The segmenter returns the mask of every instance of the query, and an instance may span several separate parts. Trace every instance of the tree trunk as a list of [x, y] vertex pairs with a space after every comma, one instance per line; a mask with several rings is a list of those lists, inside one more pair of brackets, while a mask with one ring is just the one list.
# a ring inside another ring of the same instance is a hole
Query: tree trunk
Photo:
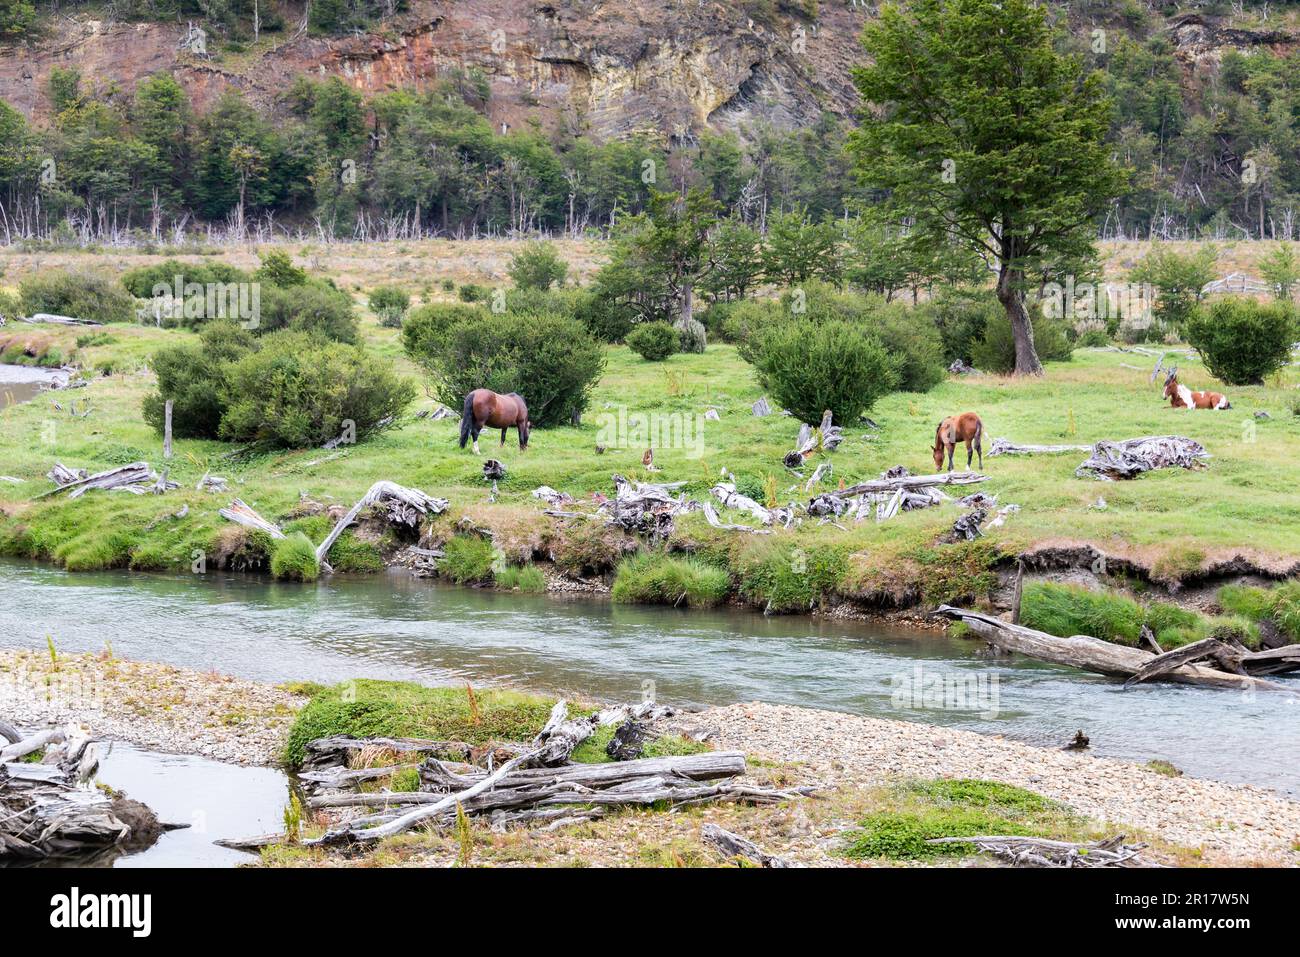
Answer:
[[679, 321], [683, 327], [693, 318], [693, 284], [691, 278], [685, 278], [681, 296], [681, 305]]
[[1020, 283], [1021, 275], [1019, 271], [1004, 264], [1001, 269], [997, 286], [997, 296], [1006, 311], [1012, 330], [1015, 347], [1015, 375], [1043, 375], [1043, 369], [1036, 352], [1032, 327], [1025, 304], [1023, 290]]

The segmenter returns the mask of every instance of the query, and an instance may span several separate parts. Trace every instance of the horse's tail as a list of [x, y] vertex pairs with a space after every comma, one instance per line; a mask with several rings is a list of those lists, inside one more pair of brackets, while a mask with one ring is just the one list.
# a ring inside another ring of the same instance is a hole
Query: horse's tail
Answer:
[[461, 449], [465, 448], [470, 436], [474, 420], [473, 403], [473, 390], [466, 395], [464, 401], [461, 422], [459, 445]]
[[976, 428], [974, 438], [974, 443], [977, 448], [981, 448], [983, 426], [982, 419], [976, 416]]

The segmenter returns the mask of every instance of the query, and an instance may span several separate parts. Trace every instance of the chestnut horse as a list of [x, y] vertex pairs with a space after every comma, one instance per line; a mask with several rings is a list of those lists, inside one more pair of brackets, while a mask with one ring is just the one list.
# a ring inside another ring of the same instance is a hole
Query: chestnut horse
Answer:
[[1167, 376], [1164, 391], [1164, 397], [1169, 399], [1173, 408], [1201, 409], [1212, 409], [1216, 410], [1231, 409], [1231, 404], [1223, 394], [1209, 391], [1194, 391], [1178, 383], [1176, 376], [1178, 368], [1174, 367]]
[[982, 422], [977, 414], [969, 412], [960, 415], [947, 417], [938, 426], [932, 451], [936, 469], [942, 468], [945, 452], [948, 460], [948, 472], [953, 471], [953, 457], [957, 443], [964, 442], [968, 453], [968, 469], [972, 459], [972, 447], [979, 457], [979, 466], [982, 470]]
[[487, 389], [477, 389], [469, 392], [464, 401], [460, 435], [460, 448], [464, 449], [468, 440], [472, 437], [474, 454], [479, 454], [478, 437], [484, 427], [501, 428], [501, 446], [505, 444], [508, 429], [516, 426], [518, 430], [520, 451], [527, 449], [531, 424], [527, 406], [524, 399], [516, 393], [502, 395]]

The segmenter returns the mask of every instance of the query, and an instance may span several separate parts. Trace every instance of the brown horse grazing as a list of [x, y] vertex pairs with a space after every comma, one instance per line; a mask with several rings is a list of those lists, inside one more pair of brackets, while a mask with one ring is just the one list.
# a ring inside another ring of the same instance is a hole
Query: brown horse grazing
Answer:
[[479, 433], [486, 427], [501, 429], [501, 446], [505, 444], [508, 429], [513, 426], [518, 428], [519, 445], [521, 452], [527, 448], [531, 424], [527, 406], [524, 399], [516, 393], [502, 395], [487, 389], [475, 389], [465, 397], [461, 422], [460, 448], [464, 449], [468, 440], [472, 437], [474, 454], [481, 454], [478, 445]]
[[953, 457], [957, 443], [964, 442], [968, 453], [968, 469], [972, 459], [972, 447], [979, 457], [979, 466], [982, 470], [982, 422], [976, 413], [969, 412], [960, 415], [947, 417], [938, 426], [932, 451], [936, 469], [942, 468], [945, 452], [947, 456], [949, 473], [953, 470]]
[[1174, 367], [1167, 376], [1164, 391], [1164, 397], [1169, 399], [1173, 408], [1225, 410], [1231, 408], [1231, 404], [1223, 394], [1209, 391], [1194, 391], [1178, 383], [1176, 376], [1178, 368]]

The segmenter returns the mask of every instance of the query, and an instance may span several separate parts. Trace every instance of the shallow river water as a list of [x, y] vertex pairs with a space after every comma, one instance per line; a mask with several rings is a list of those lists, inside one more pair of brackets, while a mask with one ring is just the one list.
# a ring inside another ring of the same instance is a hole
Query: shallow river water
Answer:
[[602, 600], [564, 600], [437, 585], [398, 573], [369, 577], [337, 577], [308, 586], [217, 572], [202, 576], [112, 572], [71, 574], [46, 565], [0, 559], [0, 647], [45, 648], [47, 635], [63, 651], [99, 651], [109, 642], [118, 655], [276, 682], [301, 679], [327, 682], [356, 677], [500, 683], [628, 700], [652, 683], [657, 699], [690, 707], [758, 700], [959, 727], [1049, 745], [1061, 745], [1083, 728], [1097, 754], [1140, 761], [1165, 758], [1189, 774], [1267, 786], [1300, 797], [1300, 705], [1281, 695], [1255, 695], [1154, 684], [1123, 692], [1119, 683], [1064, 667], [982, 655], [979, 643], [871, 624], [761, 615], [733, 609], [704, 612], [614, 605]]

